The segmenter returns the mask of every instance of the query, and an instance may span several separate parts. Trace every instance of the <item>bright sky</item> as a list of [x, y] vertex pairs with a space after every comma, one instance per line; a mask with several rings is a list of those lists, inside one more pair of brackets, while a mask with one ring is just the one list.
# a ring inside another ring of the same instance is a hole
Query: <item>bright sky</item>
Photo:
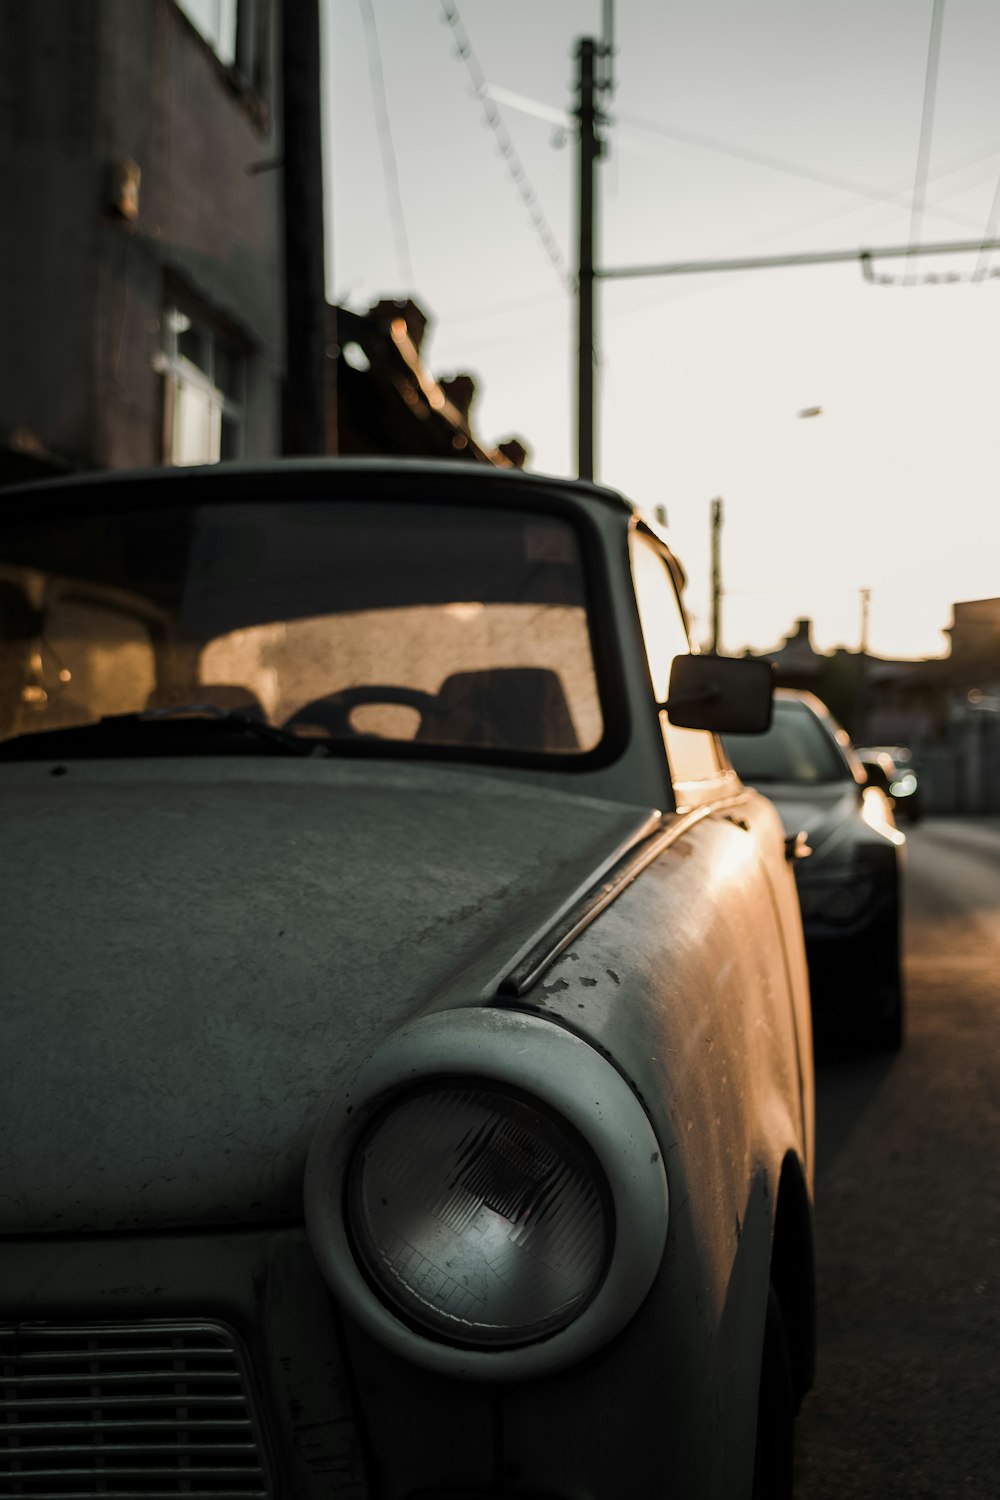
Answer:
[[[723, 496], [723, 646], [773, 648], [801, 615], [813, 617], [816, 646], [859, 645], [862, 589], [871, 589], [869, 648], [883, 656], [941, 654], [952, 601], [1000, 595], [1000, 525], [996, 441], [1000, 380], [1000, 274], [969, 283], [979, 258], [970, 255], [875, 262], [876, 274], [916, 277], [914, 284], [869, 285], [855, 264], [605, 283], [599, 295], [598, 477], [647, 507], [666, 506], [671, 540], [689, 575], [688, 603], [701, 639], [709, 630], [709, 502]], [[615, 4], [616, 82], [608, 159], [599, 167], [599, 266], [908, 244], [934, 5], [929, 0], [620, 0]], [[412, 294], [434, 320], [423, 352], [435, 376], [470, 371], [480, 386], [473, 424], [486, 443], [521, 434], [538, 472], [575, 472], [575, 306], [531, 221], [484, 117], [439, 0], [325, 0], [329, 296], [359, 311], [381, 296]], [[575, 266], [575, 141], [559, 143], [553, 116], [572, 107], [577, 38], [601, 35], [601, 0], [451, 0], [566, 266]], [[994, 0], [945, 0], [925, 206], [918, 233], [925, 243], [983, 236], [1000, 190], [1000, 5]], [[963, 282], [926, 284], [927, 275], [957, 272]], [[678, 138], [678, 133], [712, 138], [722, 150]], [[384, 164], [390, 141], [399, 198]], [[747, 157], [779, 158], [788, 170]]]

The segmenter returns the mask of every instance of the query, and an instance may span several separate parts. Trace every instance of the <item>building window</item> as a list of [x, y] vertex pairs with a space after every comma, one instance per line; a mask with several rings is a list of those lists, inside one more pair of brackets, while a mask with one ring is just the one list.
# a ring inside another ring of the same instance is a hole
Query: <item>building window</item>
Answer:
[[165, 343], [162, 367], [165, 377], [164, 463], [179, 466], [213, 463], [243, 457], [246, 369], [245, 355], [208, 324], [175, 305], [167, 308], [164, 321]]
[[179, 7], [224, 64], [230, 66], [236, 58], [236, 44], [238, 0], [175, 0]]
[[262, 98], [266, 97], [270, 25], [269, 0], [176, 0], [177, 4], [200, 35], [212, 49], [221, 63]]

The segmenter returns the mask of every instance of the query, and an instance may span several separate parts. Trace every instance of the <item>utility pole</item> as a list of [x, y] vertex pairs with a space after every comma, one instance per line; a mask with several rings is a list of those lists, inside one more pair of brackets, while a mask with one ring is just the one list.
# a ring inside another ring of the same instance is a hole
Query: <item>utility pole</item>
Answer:
[[868, 655], [869, 643], [869, 619], [871, 588], [863, 588], [859, 590], [861, 606], [860, 652], [864, 655]]
[[323, 189], [320, 96], [320, 32], [318, 0], [286, 0], [282, 7], [282, 59], [285, 255], [286, 360], [287, 367], [283, 449], [286, 454], [322, 455], [326, 452], [325, 357], [325, 287]]
[[711, 503], [711, 548], [712, 584], [712, 625], [711, 652], [718, 655], [721, 645], [721, 598], [722, 594], [721, 573], [721, 536], [723, 520], [723, 502], [721, 498], [716, 498]]
[[590, 38], [582, 38], [578, 44], [578, 116], [580, 124], [579, 153], [579, 237], [577, 283], [578, 305], [578, 361], [577, 365], [578, 477], [593, 480], [595, 469], [595, 440], [594, 395], [596, 353], [594, 339], [595, 287], [594, 257], [595, 213], [595, 166], [601, 153], [596, 131], [595, 76], [596, 43]]
[[603, 36], [600, 44], [592, 38], [581, 38], [577, 45], [578, 72], [576, 116], [580, 125], [578, 172], [578, 257], [576, 283], [578, 315], [577, 367], [577, 427], [578, 477], [586, 479], [595, 478], [595, 385], [597, 362], [595, 327], [595, 286], [598, 273], [595, 269], [596, 205], [596, 165], [604, 153], [604, 143], [596, 127], [605, 121], [597, 106], [598, 96], [613, 93], [614, 23], [614, 0], [603, 0]]

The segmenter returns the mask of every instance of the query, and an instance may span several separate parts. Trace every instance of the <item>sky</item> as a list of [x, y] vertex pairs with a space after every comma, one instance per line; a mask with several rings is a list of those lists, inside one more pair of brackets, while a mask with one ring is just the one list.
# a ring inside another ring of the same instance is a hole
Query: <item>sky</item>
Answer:
[[[863, 590], [869, 590], [868, 649], [887, 657], [943, 654], [953, 601], [1000, 595], [1000, 514], [996, 432], [1000, 385], [1000, 252], [875, 261], [873, 285], [856, 264], [602, 282], [598, 294], [597, 478], [649, 509], [665, 506], [669, 537], [688, 574], [687, 604], [701, 641], [710, 630], [710, 501], [722, 497], [722, 649], [772, 648], [806, 615], [818, 650], [860, 646]], [[598, 170], [598, 265], [608, 269], [686, 260], [958, 241], [1000, 236], [1000, 6], [993, 0], [942, 0], [935, 86], [925, 111], [934, 0], [615, 0], [614, 94], [605, 100], [607, 153]], [[575, 474], [576, 263], [576, 141], [558, 122], [573, 105], [577, 40], [602, 35], [602, 0], [323, 0], [328, 297], [361, 312], [380, 297], [412, 295], [433, 320], [422, 353], [436, 377], [467, 371], [478, 381], [472, 425], [486, 445], [520, 434], [539, 473]], [[472, 75], [484, 78], [547, 233], [542, 241], [477, 98]], [[926, 189], [914, 199], [921, 153], [927, 164]], [[473, 51], [463, 60], [455, 39], [464, 33]]]

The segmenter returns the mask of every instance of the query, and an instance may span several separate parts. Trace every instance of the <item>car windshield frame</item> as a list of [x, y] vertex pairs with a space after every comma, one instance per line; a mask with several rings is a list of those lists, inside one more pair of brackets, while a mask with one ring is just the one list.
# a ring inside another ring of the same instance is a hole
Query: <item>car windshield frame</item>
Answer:
[[[335, 756], [425, 760], [520, 767], [580, 773], [601, 768], [617, 760], [625, 748], [630, 731], [621, 649], [613, 614], [606, 550], [596, 522], [576, 499], [533, 479], [502, 482], [507, 476], [476, 470], [474, 477], [458, 463], [427, 474], [401, 466], [397, 473], [352, 465], [336, 475], [328, 466], [243, 468], [156, 472], [138, 476], [112, 475], [18, 487], [0, 497], [0, 529], [10, 520], [54, 527], [60, 520], [164, 511], [253, 504], [348, 504], [451, 507], [477, 512], [506, 512], [530, 521], [552, 519], [568, 525], [575, 539], [585, 623], [601, 720], [601, 736], [585, 750], [550, 750], [492, 745], [452, 744], [360, 736], [318, 740]], [[19, 759], [17, 747], [24, 738], [24, 759], [190, 753], [172, 745], [168, 727], [162, 735], [125, 738], [119, 750], [105, 734], [101, 751], [67, 743], [73, 729], [21, 734], [2, 741], [3, 760]], [[204, 736], [205, 753], [239, 753], [233, 740]], [[61, 737], [65, 745], [45, 753], [46, 732]], [[626, 528], [628, 508], [622, 503], [622, 530]], [[9, 559], [0, 536], [0, 562]], [[81, 738], [95, 724], [80, 725]]]

